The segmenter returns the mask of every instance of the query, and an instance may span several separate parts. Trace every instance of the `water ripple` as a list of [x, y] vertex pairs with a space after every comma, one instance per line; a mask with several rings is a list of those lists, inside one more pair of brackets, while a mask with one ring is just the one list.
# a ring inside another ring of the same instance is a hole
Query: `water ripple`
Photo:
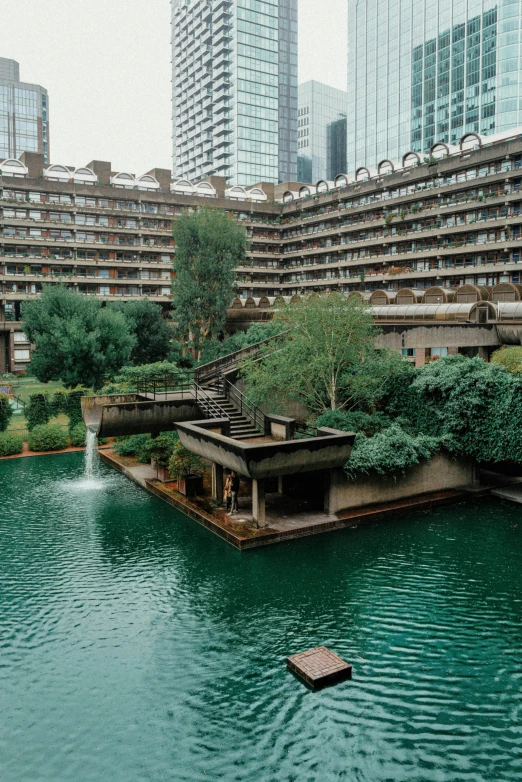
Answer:
[[[477, 506], [459, 506], [351, 531], [240, 554], [102, 464], [86, 484], [81, 454], [0, 462], [0, 779], [4, 782], [194, 781], [209, 780], [276, 782], [518, 782], [522, 775], [522, 525], [518, 528], [518, 507], [490, 501]], [[354, 664], [354, 680], [314, 694], [285, 670], [285, 656], [322, 643]]]

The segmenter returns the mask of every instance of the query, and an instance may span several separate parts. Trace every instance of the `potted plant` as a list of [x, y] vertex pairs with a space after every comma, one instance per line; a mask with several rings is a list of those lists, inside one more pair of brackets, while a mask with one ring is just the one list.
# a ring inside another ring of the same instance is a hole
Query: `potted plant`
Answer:
[[170, 474], [176, 478], [178, 483], [178, 491], [186, 497], [201, 495], [203, 488], [203, 481], [202, 477], [205, 467], [200, 457], [187, 450], [179, 441], [174, 448], [168, 466]]
[[157, 469], [157, 479], [164, 483], [171, 480], [169, 469], [169, 462], [176, 444], [173, 435], [164, 433], [151, 440], [148, 450], [151, 460], [151, 465]]

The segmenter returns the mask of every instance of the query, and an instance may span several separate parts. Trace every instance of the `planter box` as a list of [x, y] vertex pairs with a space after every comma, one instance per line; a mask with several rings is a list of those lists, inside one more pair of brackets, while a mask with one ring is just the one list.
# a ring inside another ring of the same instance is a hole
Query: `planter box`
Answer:
[[203, 480], [202, 476], [196, 475], [190, 475], [183, 477], [178, 478], [178, 491], [186, 497], [201, 496], [203, 492]]

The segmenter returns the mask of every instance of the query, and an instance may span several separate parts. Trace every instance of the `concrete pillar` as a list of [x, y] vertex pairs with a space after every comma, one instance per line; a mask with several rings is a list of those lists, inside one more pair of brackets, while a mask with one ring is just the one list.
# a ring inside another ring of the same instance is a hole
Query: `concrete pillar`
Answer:
[[278, 477], [278, 490], [277, 490], [279, 494], [283, 494], [283, 476], [281, 475], [279, 476]]
[[488, 360], [489, 362], [489, 352], [488, 347], [484, 346], [479, 346], [478, 349], [478, 357], [482, 359], [487, 362]]
[[217, 504], [222, 504], [223, 500], [224, 487], [223, 478], [223, 466], [213, 462], [212, 467], [212, 498]]
[[257, 528], [264, 525], [266, 517], [265, 492], [265, 480], [261, 479], [257, 480], [253, 478], [252, 483], [252, 510], [254, 521]]
[[425, 348], [416, 348], [415, 367], [421, 367], [425, 365], [428, 352], [429, 349]]
[[448, 355], [458, 355], [458, 347], [448, 347]]

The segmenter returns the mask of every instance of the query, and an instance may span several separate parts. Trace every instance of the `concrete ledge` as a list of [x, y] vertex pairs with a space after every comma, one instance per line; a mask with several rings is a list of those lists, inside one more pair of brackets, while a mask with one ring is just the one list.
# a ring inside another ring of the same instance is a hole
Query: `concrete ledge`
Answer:
[[439, 506], [477, 499], [490, 493], [490, 489], [466, 490], [452, 490], [430, 493], [393, 502], [382, 503], [362, 508], [356, 508], [339, 512], [334, 520], [329, 520], [324, 523], [307, 525], [291, 530], [279, 531], [269, 528], [253, 531], [248, 536], [233, 532], [224, 528], [217, 517], [211, 514], [179, 495], [173, 495], [152, 480], [137, 476], [111, 453], [100, 453], [100, 458], [153, 494], [175, 508], [239, 550], [248, 550], [309, 536], [342, 529], [357, 529], [360, 525], [375, 521], [390, 520], [412, 512], [427, 511]]

